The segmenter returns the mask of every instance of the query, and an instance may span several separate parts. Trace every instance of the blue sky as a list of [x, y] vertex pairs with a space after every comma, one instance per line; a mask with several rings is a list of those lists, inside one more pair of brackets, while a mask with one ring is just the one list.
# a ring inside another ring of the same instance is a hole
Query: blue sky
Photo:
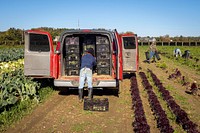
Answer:
[[27, 30], [28, 29], [40, 27], [67, 28], [95, 28], [116, 29], [120, 32], [132, 31], [140, 36], [161, 36], [165, 35], [176, 36], [200, 36], [200, 0], [0, 0], [0, 31], [5, 31], [11, 27], [23, 29]]

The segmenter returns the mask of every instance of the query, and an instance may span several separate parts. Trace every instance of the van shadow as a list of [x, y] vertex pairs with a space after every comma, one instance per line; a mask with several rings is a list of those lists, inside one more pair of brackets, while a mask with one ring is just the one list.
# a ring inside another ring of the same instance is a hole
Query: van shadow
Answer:
[[[110, 89], [107, 88], [103, 89], [93, 89], [93, 96], [114, 96], [119, 97], [119, 93], [118, 89]], [[77, 95], [78, 97], [78, 88], [74, 89], [64, 88], [59, 88], [59, 90], [58, 94], [61, 95], [66, 95], [64, 96], [73, 95]], [[88, 96], [88, 90], [86, 89], [85, 88], [83, 92], [84, 96]]]
[[123, 73], [123, 79], [129, 79], [133, 76], [136, 77], [136, 74], [134, 73]]

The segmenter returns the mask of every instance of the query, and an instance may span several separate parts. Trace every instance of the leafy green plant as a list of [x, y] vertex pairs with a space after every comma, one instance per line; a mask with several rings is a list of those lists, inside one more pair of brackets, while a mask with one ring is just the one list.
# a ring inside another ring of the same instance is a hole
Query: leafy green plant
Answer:
[[160, 62], [156, 63], [156, 66], [160, 68], [165, 69], [167, 68], [167, 64], [164, 62]]
[[5, 62], [12, 61], [24, 58], [24, 49], [22, 48], [4, 48], [0, 50], [0, 62]]
[[23, 73], [23, 61], [22, 59], [14, 62], [2, 63], [0, 65], [1, 66], [0, 73], [2, 75], [0, 79], [0, 110], [2, 110], [6, 108], [7, 106], [12, 105], [19, 101], [25, 101], [23, 100], [33, 99], [37, 101], [39, 100], [37, 94], [36, 95], [36, 91], [40, 86], [40, 84], [36, 82], [32, 81], [32, 79], [30, 78], [25, 77]]

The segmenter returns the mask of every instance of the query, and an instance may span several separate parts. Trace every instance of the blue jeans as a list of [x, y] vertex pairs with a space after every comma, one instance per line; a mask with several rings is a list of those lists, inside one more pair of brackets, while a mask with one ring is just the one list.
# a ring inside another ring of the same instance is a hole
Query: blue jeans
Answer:
[[87, 80], [88, 88], [92, 88], [93, 87], [92, 84], [92, 70], [89, 68], [83, 68], [80, 70], [79, 81], [79, 89], [83, 89], [86, 79]]
[[151, 59], [155, 54], [155, 52], [154, 51], [150, 51], [150, 56], [149, 60], [151, 60]]

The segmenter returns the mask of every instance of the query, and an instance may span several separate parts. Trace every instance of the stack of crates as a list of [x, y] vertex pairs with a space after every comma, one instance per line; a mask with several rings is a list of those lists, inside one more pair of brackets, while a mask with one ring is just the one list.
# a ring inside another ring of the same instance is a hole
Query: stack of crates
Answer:
[[96, 54], [97, 60], [97, 75], [110, 75], [110, 48], [109, 43], [107, 38], [103, 36], [97, 36], [96, 39], [96, 44], [97, 54], [96, 52], [97, 56]]
[[79, 37], [66, 37], [65, 44], [66, 58], [65, 56], [66, 62], [66, 73], [68, 76], [79, 75], [80, 64], [79, 43]]

